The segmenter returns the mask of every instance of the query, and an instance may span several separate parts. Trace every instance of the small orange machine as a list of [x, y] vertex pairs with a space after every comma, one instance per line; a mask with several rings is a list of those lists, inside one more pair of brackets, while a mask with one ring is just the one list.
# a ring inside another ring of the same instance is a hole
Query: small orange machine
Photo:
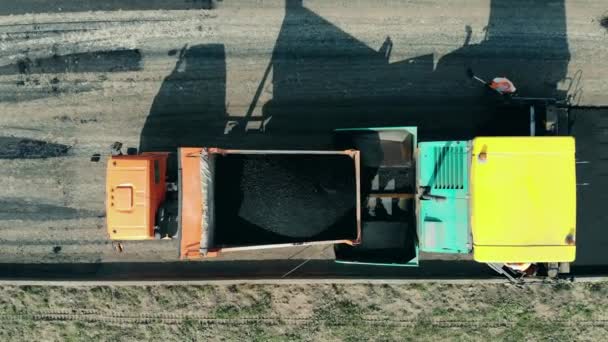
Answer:
[[[163, 238], [177, 238], [180, 242], [180, 259], [194, 259], [216, 255], [221, 251], [231, 251], [313, 244], [359, 244], [361, 237], [360, 163], [359, 150], [332, 151], [281, 151], [233, 150], [196, 147], [198, 148], [179, 148], [177, 158], [177, 183], [166, 182], [169, 153], [148, 153], [112, 156], [107, 165], [107, 228], [111, 240], [143, 240]], [[310, 210], [306, 212], [299, 204], [300, 199], [309, 201]], [[285, 175], [273, 176], [267, 173], [275, 170], [286, 171]], [[304, 224], [292, 224], [294, 217]], [[167, 228], [173, 221], [175, 229]], [[295, 191], [289, 192], [287, 187], [293, 187]]]

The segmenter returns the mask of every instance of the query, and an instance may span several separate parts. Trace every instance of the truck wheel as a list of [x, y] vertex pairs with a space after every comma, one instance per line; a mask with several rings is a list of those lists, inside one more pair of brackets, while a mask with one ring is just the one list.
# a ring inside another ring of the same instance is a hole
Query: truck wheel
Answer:
[[158, 209], [156, 213], [156, 221], [155, 223], [156, 227], [154, 231], [155, 240], [156, 239], [162, 239], [165, 228], [164, 230], [164, 222], [166, 218], [166, 210], [163, 203]]
[[177, 234], [177, 209], [172, 201], [168, 200], [161, 204], [161, 205], [157, 211], [156, 221], [161, 238], [169, 237], [170, 238], [174, 238]]
[[549, 278], [555, 278], [558, 276], [559, 266], [558, 268], [558, 263], [548, 263], [547, 266], [547, 274]]

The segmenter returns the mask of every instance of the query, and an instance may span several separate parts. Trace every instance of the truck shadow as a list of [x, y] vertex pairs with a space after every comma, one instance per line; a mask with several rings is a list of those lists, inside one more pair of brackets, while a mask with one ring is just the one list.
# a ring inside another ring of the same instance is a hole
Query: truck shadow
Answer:
[[[420, 140], [435, 139], [467, 139], [477, 135], [527, 135], [526, 111], [519, 107], [505, 106], [500, 99], [468, 79], [464, 70], [470, 66], [485, 77], [508, 75], [526, 96], [562, 98], [566, 95], [557, 90], [557, 82], [565, 77], [569, 56], [566, 34], [564, 4], [558, 1], [549, 8], [545, 6], [533, 6], [523, 1], [516, 1], [516, 5], [492, 0], [485, 41], [470, 46], [463, 26], [463, 46], [439, 59], [434, 67], [434, 56], [430, 54], [390, 63], [390, 53], [394, 43], [388, 36], [378, 51], [371, 48], [308, 9], [298, 0], [287, 0], [285, 17], [272, 56], [273, 98], [264, 105], [264, 115], [272, 118], [266, 133], [288, 132], [295, 134], [327, 133], [336, 128], [402, 125], [419, 126]], [[315, 36], [306, 35], [308, 28], [314, 28]], [[552, 31], [551, 38], [543, 38], [543, 32]]]
[[226, 72], [225, 49], [224, 44], [207, 44], [205, 45], [184, 46], [180, 51], [170, 51], [169, 55], [178, 55], [178, 60], [171, 74], [165, 78], [158, 93], [155, 97], [141, 133], [139, 151], [175, 151], [178, 146], [202, 146], [212, 142], [214, 137], [222, 136], [226, 114]]
[[[470, 80], [465, 71], [470, 66], [483, 77], [509, 76], [525, 96], [565, 98], [566, 93], [557, 89], [557, 83], [565, 77], [570, 56], [566, 36], [564, 3], [558, 0], [550, 6], [539, 6], [518, 0], [516, 6], [496, 0], [491, 2], [489, 22], [482, 43], [470, 44], [471, 29], [463, 26], [463, 46], [442, 57], [435, 63], [433, 53], [391, 63], [390, 56], [394, 43], [387, 35], [383, 45], [375, 50], [307, 8], [298, 0], [286, 0], [285, 15], [265, 76], [260, 82], [258, 91], [271, 81], [272, 99], [264, 103], [257, 103], [259, 96], [255, 96], [250, 108], [233, 130], [226, 112], [226, 52], [222, 44], [198, 45], [184, 48], [173, 71], [164, 81], [154, 101], [141, 135], [141, 150], [175, 149], [179, 145], [217, 145], [222, 147], [304, 149], [332, 147], [331, 133], [335, 128], [405, 125], [418, 126], [420, 140], [441, 139], [466, 139], [481, 135], [526, 135], [529, 131], [526, 107], [504, 105], [502, 99]], [[262, 117], [254, 120], [267, 122], [261, 135], [244, 129], [255, 106], [262, 106]], [[547, 39], [546, 31], [553, 32]]]

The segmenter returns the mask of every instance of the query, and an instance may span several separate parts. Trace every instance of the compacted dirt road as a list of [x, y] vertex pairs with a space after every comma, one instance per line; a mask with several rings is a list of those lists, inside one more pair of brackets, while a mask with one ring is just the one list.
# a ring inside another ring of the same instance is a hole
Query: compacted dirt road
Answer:
[[[526, 1], [332, 1], [247, 1], [193, 2], [186, 5], [166, 5], [161, 2], [112, 2], [107, 6], [64, 0], [49, 5], [30, 0], [0, 7], [0, 260], [9, 263], [35, 263], [176, 260], [175, 242], [128, 243], [124, 253], [118, 255], [106, 237], [104, 222], [104, 163], [111, 143], [117, 140], [142, 151], [172, 150], [181, 145], [210, 145], [265, 148], [328, 148], [333, 128], [392, 125], [419, 125], [420, 139], [465, 138], [483, 134], [526, 134], [527, 125], [522, 112], [498, 107], [493, 97], [467, 78], [464, 70], [471, 66], [480, 77], [508, 76], [525, 96], [568, 98], [575, 105], [608, 105], [608, 32], [599, 23], [607, 8], [605, 1], [548, 1], [542, 4]], [[331, 258], [327, 250], [307, 250], [297, 258]], [[267, 253], [266, 258], [284, 258], [294, 252]], [[94, 153], [103, 155], [98, 163], [90, 160]]]

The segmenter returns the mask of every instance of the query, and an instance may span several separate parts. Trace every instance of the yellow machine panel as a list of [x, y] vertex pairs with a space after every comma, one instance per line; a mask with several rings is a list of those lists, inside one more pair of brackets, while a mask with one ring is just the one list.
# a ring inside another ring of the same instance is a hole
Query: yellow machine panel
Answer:
[[473, 140], [473, 150], [471, 170], [471, 223], [474, 260], [481, 262], [570, 262], [575, 260], [576, 206], [575, 145], [573, 137], [522, 137], [488, 138], [481, 137]]

